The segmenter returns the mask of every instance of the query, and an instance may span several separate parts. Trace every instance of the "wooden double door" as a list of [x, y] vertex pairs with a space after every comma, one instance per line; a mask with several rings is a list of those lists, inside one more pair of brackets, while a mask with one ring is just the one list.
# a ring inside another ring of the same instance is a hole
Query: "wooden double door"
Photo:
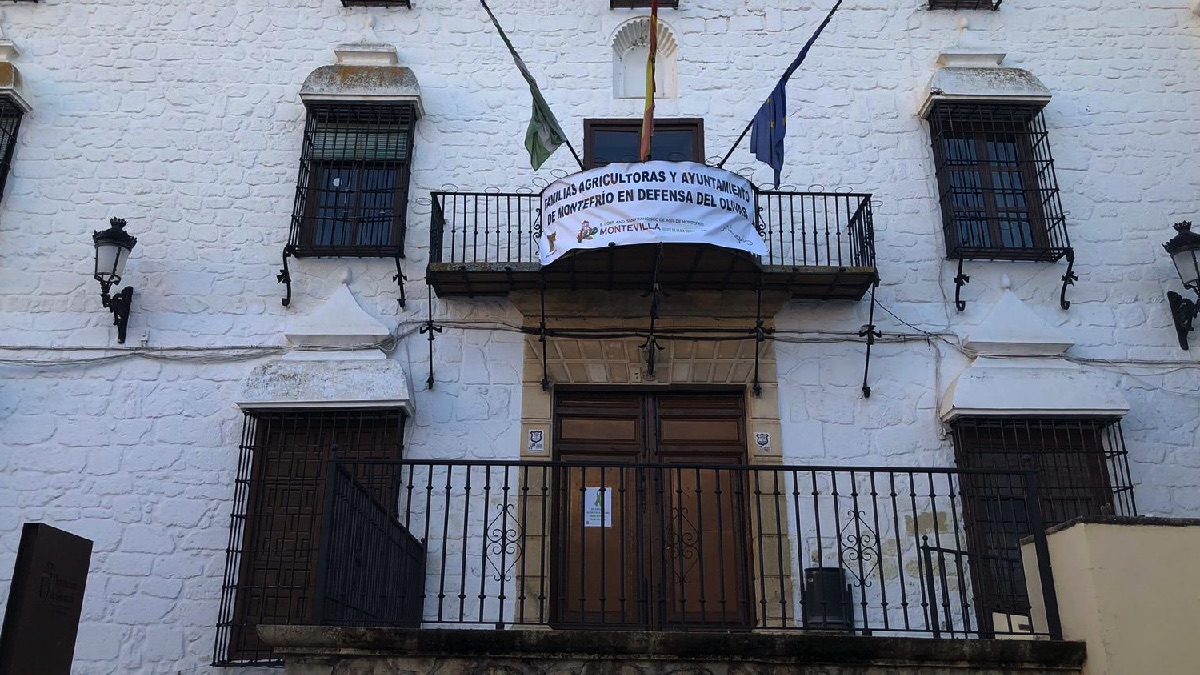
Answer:
[[562, 627], [739, 628], [753, 625], [751, 585], [744, 396], [741, 392], [588, 392], [558, 393], [555, 404], [554, 443], [556, 457], [563, 462], [555, 481], [552, 593], [552, 623]]

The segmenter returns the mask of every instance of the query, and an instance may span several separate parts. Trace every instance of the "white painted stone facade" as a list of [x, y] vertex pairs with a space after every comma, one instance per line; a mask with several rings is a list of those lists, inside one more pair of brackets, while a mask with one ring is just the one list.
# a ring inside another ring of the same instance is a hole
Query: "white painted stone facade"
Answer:
[[[415, 417], [406, 431], [408, 454], [419, 457], [516, 457], [520, 436], [524, 337], [502, 326], [521, 324], [520, 314], [505, 299], [434, 299], [434, 311], [447, 329], [435, 342], [435, 388], [423, 390], [428, 344], [415, 331], [424, 317], [430, 189], [532, 188], [576, 167], [564, 147], [536, 174], [521, 146], [531, 104], [523, 82], [479, 6], [454, 0], [414, 0], [414, 9], [345, 8], [336, 0], [215, 3], [46, 0], [7, 6], [0, 26], [16, 47], [30, 113], [25, 117], [0, 210], [0, 588], [7, 592], [22, 521], [45, 521], [96, 541], [76, 655], [77, 673], [209, 673], [242, 416], [235, 404], [251, 371], [285, 352], [288, 321], [317, 311], [351, 269], [350, 290], [363, 309], [398, 336], [392, 357], [413, 380]], [[787, 462], [908, 465], [953, 463], [938, 422], [942, 394], [970, 361], [958, 348], [1001, 298], [1003, 275], [1026, 306], [1075, 342], [1066, 355], [1108, 377], [1130, 406], [1123, 425], [1142, 513], [1200, 517], [1200, 366], [1178, 347], [1163, 293], [1179, 283], [1161, 244], [1179, 219], [1200, 219], [1200, 21], [1187, 2], [1005, 2], [999, 12], [929, 12], [920, 1], [847, 0], [790, 85], [785, 185], [874, 192], [882, 339], [871, 359], [871, 399], [862, 398], [863, 346], [856, 335], [870, 303], [791, 302], [776, 316], [781, 448]], [[928, 127], [917, 115], [940, 53], [956, 43], [964, 15], [974, 36], [1041, 80], [1054, 95], [1045, 113], [1080, 281], [1068, 291], [1070, 311], [1057, 307], [1063, 265], [967, 262], [966, 311], [952, 307], [954, 266], [945, 260]], [[399, 309], [391, 260], [292, 261], [294, 300], [285, 310], [275, 278], [290, 219], [305, 115], [298, 91], [310, 71], [334, 63], [334, 46], [357, 41], [390, 43], [419, 80], [425, 114], [417, 124], [405, 265], [409, 306]], [[789, 0], [680, 0], [681, 9], [661, 13], [677, 42], [678, 95], [656, 103], [661, 117], [703, 117], [707, 157], [722, 156], [829, 6]], [[583, 118], [637, 117], [643, 102], [613, 97], [612, 38], [635, 11], [611, 11], [604, 0], [492, 2], [574, 144], [581, 144]], [[127, 345], [120, 346], [91, 276], [91, 233], [111, 216], [125, 217], [139, 242], [126, 270], [136, 290]], [[770, 173], [742, 146], [730, 162], [766, 185]]]

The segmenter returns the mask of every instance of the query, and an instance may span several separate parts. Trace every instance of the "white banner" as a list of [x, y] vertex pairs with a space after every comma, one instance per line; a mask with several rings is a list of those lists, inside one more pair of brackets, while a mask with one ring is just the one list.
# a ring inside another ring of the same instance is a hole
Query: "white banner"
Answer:
[[737, 174], [691, 162], [650, 161], [643, 163], [612, 164], [573, 175], [557, 181], [546, 188], [542, 194], [543, 235], [539, 243], [540, 264], [548, 265], [569, 251], [648, 243], [701, 243], [741, 250], [758, 255], [767, 254], [765, 243], [754, 227], [754, 203], [752, 183]]

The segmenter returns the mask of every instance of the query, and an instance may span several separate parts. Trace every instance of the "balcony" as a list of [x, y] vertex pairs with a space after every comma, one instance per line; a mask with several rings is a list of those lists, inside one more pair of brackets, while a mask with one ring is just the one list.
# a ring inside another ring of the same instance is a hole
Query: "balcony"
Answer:
[[[283, 532], [264, 538], [296, 547], [286, 559], [312, 561], [303, 571], [247, 549], [231, 549], [217, 647], [217, 663], [266, 662], [271, 654], [253, 635], [255, 624], [406, 628], [419, 630], [552, 628], [563, 632], [628, 631], [673, 634], [724, 632], [955, 639], [1011, 637], [1062, 640], [1054, 601], [1043, 597], [1047, 621], [1038, 624], [1027, 594], [1026, 574], [1037, 575], [1040, 589], [1053, 589], [1043, 532], [1074, 487], [1038, 487], [1034, 471], [993, 471], [928, 468], [861, 468], [759, 465], [534, 461], [333, 461], [321, 479], [290, 492], [312, 494], [278, 522], [305, 535]], [[1021, 538], [1033, 541], [1034, 560], [1021, 561]], [[239, 570], [264, 569], [261, 576], [238, 580]]]
[[762, 255], [701, 242], [656, 244], [639, 243], [575, 250], [543, 266], [539, 261], [543, 202], [552, 185], [544, 193], [458, 192], [433, 192], [427, 279], [439, 297], [504, 295], [514, 291], [548, 289], [627, 291], [646, 292], [656, 281], [663, 290], [746, 290], [783, 291], [798, 299], [860, 299], [877, 279], [870, 194], [758, 190], [750, 187], [753, 226], [766, 248]]

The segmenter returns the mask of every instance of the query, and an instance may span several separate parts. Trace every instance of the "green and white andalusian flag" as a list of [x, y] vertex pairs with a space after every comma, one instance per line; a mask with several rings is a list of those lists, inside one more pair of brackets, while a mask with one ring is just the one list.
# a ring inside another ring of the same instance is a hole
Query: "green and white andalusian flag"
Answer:
[[525, 139], [525, 146], [529, 153], [532, 167], [536, 170], [550, 157], [557, 148], [565, 142], [565, 135], [541, 93], [535, 80], [513, 46], [511, 42], [484, 0], [481, 3], [513, 57], [517, 67], [528, 84], [533, 98], [533, 108]]

